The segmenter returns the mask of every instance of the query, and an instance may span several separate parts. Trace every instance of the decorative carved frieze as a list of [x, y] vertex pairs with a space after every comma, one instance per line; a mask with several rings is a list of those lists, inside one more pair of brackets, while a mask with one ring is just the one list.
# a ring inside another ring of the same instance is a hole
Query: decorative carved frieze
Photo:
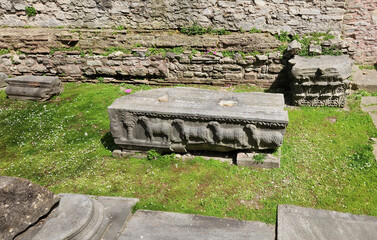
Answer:
[[236, 150], [250, 150], [275, 149], [281, 146], [288, 121], [288, 116], [284, 108], [284, 100], [281, 94], [219, 92], [192, 88], [168, 88], [140, 92], [117, 99], [108, 109], [111, 125], [111, 132], [117, 145], [126, 150], [147, 150], [153, 148], [163, 151], [174, 152], [185, 152], [189, 150], [205, 150], [226, 152]]
[[321, 106], [344, 107], [346, 102], [346, 91], [349, 85], [349, 81], [352, 71], [352, 61], [347, 55], [343, 55], [339, 56], [322, 56], [310, 58], [297, 56], [290, 60], [290, 63], [294, 65], [292, 68], [292, 85], [293, 104], [301, 106]]

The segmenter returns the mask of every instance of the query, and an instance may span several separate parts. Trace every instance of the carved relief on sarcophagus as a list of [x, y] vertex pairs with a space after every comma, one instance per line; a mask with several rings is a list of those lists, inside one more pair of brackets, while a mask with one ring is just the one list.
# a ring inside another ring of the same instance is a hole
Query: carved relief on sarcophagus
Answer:
[[204, 150], [226, 152], [237, 150], [248, 150], [275, 149], [281, 146], [288, 121], [288, 116], [284, 108], [284, 102], [282, 94], [248, 93], [241, 93], [221, 92], [190, 88], [166, 88], [140, 92], [117, 99], [108, 109], [111, 125], [111, 132], [116, 144], [123, 150], [143, 150], [156, 149], [169, 152], [185, 152], [191, 150]]

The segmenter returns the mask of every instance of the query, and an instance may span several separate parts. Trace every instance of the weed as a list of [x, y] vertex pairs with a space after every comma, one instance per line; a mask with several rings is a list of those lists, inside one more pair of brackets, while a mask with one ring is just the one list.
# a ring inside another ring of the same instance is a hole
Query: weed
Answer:
[[186, 27], [183, 27], [179, 29], [180, 33], [182, 33], [188, 35], [203, 35], [207, 33], [217, 35], [227, 35], [231, 34], [230, 32], [225, 29], [212, 29], [212, 27], [208, 27], [206, 28], [199, 25], [195, 22], [190, 26]]
[[10, 49], [0, 49], [0, 55], [4, 55], [10, 53]]
[[126, 27], [122, 25], [120, 25], [112, 27], [112, 29], [122, 31], [128, 28], [126, 28]]
[[249, 32], [250, 33], [261, 33], [262, 31], [258, 29], [257, 30], [254, 26]]
[[377, 65], [360, 65], [358, 66], [360, 70], [366, 69], [371, 70], [377, 70]]
[[258, 163], [264, 163], [264, 161], [266, 158], [266, 154], [258, 153], [260, 154], [257, 154], [253, 156], [253, 160]]
[[223, 58], [224, 57], [226, 57], [233, 58], [233, 57], [235, 53], [234, 51], [229, 51], [226, 50], [222, 51]]
[[143, 47], [143, 45], [141, 43], [137, 43], [132, 47], [136, 48]]
[[274, 35], [276, 39], [280, 41], [280, 42], [287, 43], [291, 41], [291, 37], [290, 37], [288, 32], [284, 31], [282, 31], [278, 34], [276, 34]]
[[191, 35], [202, 35], [208, 33], [208, 29], [199, 25], [195, 22], [194, 21], [193, 25], [186, 27], [181, 27], [179, 31], [184, 34]]
[[35, 8], [32, 6], [26, 6], [25, 8], [26, 14], [29, 18], [30, 17], [36, 16], [37, 13]]
[[102, 77], [97, 77], [97, 81], [99, 81], [99, 83], [103, 83], [104, 82], [104, 78]]
[[349, 156], [349, 163], [351, 167], [351, 168], [356, 169], [362, 170], [366, 168], [370, 168], [374, 163], [375, 165], [375, 161], [373, 153], [373, 148], [371, 144], [363, 144], [365, 145], [357, 146], [356, 150], [353, 154]]

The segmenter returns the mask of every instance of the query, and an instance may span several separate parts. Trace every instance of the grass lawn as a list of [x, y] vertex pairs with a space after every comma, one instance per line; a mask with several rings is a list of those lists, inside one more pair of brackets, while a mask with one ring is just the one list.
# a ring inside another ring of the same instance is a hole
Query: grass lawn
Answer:
[[[15, 101], [7, 99], [4, 91], [0, 91], [0, 175], [24, 177], [57, 193], [67, 192], [97, 195], [132, 197], [141, 199], [134, 209], [149, 209], [197, 214], [246, 220], [256, 220], [274, 224], [276, 220], [276, 209], [278, 204], [293, 204], [301, 206], [377, 216], [377, 165], [374, 159], [369, 139], [377, 136], [377, 132], [369, 116], [360, 110], [358, 96], [352, 95], [349, 99], [349, 110], [333, 108], [293, 108], [288, 110], [290, 120], [282, 148], [281, 168], [269, 170], [254, 170], [242, 167], [228, 165], [215, 160], [208, 161], [198, 158], [184, 162], [173, 155], [152, 157], [157, 159], [118, 159], [111, 156], [111, 141], [107, 108], [117, 98], [124, 95], [119, 85], [101, 84], [80, 84], [70, 83], [65, 85], [65, 91], [57, 98], [49, 102]], [[137, 91], [150, 88], [147, 86], [128, 86], [123, 86]], [[251, 91], [256, 89], [238, 87], [233, 91]]]

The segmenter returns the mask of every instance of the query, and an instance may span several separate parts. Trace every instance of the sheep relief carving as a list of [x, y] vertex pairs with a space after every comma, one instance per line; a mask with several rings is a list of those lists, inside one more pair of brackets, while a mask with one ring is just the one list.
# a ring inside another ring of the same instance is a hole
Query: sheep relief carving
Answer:
[[278, 129], [262, 129], [253, 124], [246, 124], [245, 126], [234, 124], [220, 123], [216, 121], [205, 122], [199, 121], [194, 121], [179, 119], [170, 119], [156, 118], [144, 116], [135, 116], [129, 112], [122, 115], [123, 131], [123, 137], [120, 139], [127, 142], [132, 141], [141, 143], [144, 142], [150, 144], [165, 145], [178, 144], [184, 147], [188, 145], [197, 144], [206, 144], [210, 146], [223, 146], [234, 149], [272, 149], [281, 146], [283, 139], [283, 133]]

